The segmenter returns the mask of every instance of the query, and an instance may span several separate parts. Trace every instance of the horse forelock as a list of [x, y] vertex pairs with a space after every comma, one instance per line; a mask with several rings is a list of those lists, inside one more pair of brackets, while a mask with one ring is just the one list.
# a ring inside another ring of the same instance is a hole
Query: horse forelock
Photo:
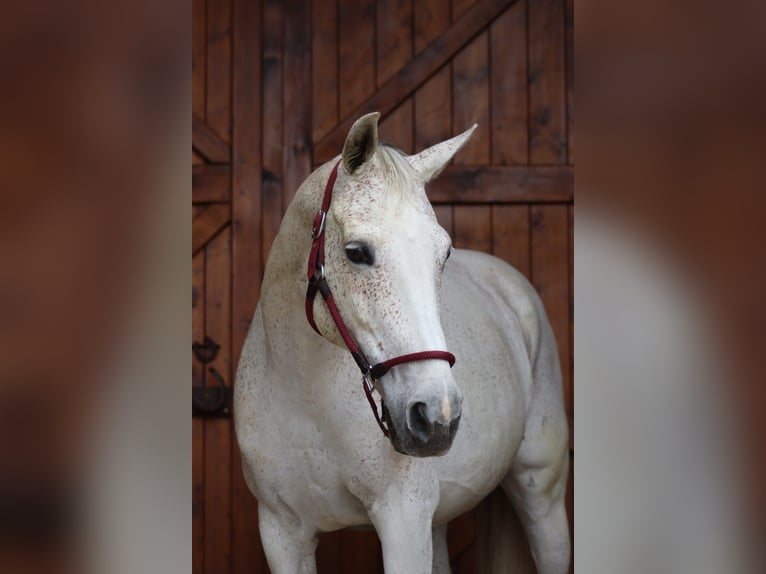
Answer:
[[383, 175], [388, 181], [390, 189], [406, 198], [413, 198], [421, 183], [415, 171], [406, 159], [404, 154], [396, 148], [387, 144], [380, 144], [377, 149], [376, 156], [379, 161]]

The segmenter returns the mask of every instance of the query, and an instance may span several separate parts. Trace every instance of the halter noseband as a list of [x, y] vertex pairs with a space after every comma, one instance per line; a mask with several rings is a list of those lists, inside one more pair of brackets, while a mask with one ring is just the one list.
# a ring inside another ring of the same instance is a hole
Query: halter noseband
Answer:
[[[325, 243], [325, 225], [340, 162], [339, 160], [333, 168], [325, 188], [322, 204], [313, 221], [312, 232], [312, 246], [309, 254], [307, 275], [308, 285], [305, 306], [308, 322], [317, 333], [322, 335], [315, 323], [313, 316], [313, 302], [318, 291], [321, 295], [344, 342], [361, 371], [363, 377], [362, 381], [365, 394], [378, 424], [385, 436], [389, 437], [389, 431], [384, 422], [380, 416], [372, 394], [376, 382], [395, 366], [410, 362], [438, 359], [448, 361], [451, 368], [455, 362], [454, 355], [446, 351], [424, 351], [401, 355], [373, 365], [368, 360], [351, 335], [340, 314], [325, 276], [324, 269]], [[381, 399], [381, 406], [385, 409]]]

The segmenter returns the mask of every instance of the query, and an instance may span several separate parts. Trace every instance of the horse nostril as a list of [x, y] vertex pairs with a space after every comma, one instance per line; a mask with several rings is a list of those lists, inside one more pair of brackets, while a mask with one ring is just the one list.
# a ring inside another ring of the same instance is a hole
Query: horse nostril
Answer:
[[449, 425], [449, 434], [452, 439], [455, 435], [459, 426], [460, 418], [461, 418], [461, 414], [460, 413], [455, 417], [453, 419]]
[[427, 416], [427, 405], [422, 402], [416, 402], [409, 407], [408, 415], [407, 426], [413, 436], [425, 443], [430, 439], [432, 425]]

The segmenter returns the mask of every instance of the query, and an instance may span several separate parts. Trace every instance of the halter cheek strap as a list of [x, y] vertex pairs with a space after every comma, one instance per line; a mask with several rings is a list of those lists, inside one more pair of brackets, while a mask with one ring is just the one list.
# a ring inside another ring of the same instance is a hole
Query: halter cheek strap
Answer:
[[322, 335], [316, 325], [313, 315], [313, 306], [317, 291], [321, 294], [335, 325], [361, 372], [364, 391], [376, 420], [384, 435], [389, 437], [389, 430], [380, 416], [372, 394], [376, 382], [394, 367], [406, 363], [427, 360], [446, 360], [452, 368], [455, 362], [454, 355], [446, 351], [423, 351], [402, 355], [371, 365], [369, 361], [352, 336], [341, 316], [324, 273], [325, 245], [325, 225], [340, 162], [339, 160], [333, 168], [326, 186], [321, 206], [313, 221], [312, 232], [312, 246], [309, 254], [307, 274], [308, 285], [305, 306], [306, 315], [310, 325], [318, 334]]

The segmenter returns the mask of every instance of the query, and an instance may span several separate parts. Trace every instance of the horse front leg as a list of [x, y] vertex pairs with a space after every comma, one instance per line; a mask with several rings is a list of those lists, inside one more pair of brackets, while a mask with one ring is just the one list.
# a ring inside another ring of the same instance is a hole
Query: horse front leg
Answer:
[[314, 530], [299, 522], [294, 515], [288, 512], [274, 512], [262, 503], [259, 507], [259, 525], [262, 544], [270, 570], [272, 574], [316, 574], [315, 552], [317, 544], [317, 538]]
[[438, 526], [434, 526], [432, 530], [433, 546], [433, 557], [432, 574], [451, 574], [449, 555], [447, 540], [447, 524], [445, 523]]
[[381, 541], [385, 574], [432, 574], [433, 551], [432, 540], [432, 523], [438, 495], [422, 497], [421, 493], [389, 491], [385, 497], [374, 502], [369, 510], [370, 517]]

